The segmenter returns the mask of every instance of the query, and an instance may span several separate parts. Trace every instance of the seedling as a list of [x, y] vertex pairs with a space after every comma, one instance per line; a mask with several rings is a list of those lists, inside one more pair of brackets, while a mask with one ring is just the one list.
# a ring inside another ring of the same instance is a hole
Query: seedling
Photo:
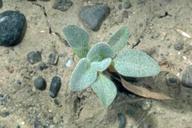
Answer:
[[160, 70], [158, 63], [151, 57], [145, 53], [139, 50], [131, 49], [126, 48], [129, 36], [127, 27], [123, 27], [114, 34], [110, 39], [108, 43], [102, 42], [95, 44], [90, 50], [88, 44], [89, 40], [89, 36], [87, 32], [80, 28], [74, 25], [70, 25], [64, 28], [64, 32], [65, 38], [70, 46], [80, 59], [73, 72], [72, 73], [70, 81], [70, 87], [72, 91], [81, 91], [89, 87], [91, 87], [103, 104], [107, 107], [112, 103], [115, 98], [117, 94], [117, 89], [113, 82], [106, 75], [102, 73], [110, 68], [117, 72], [119, 74], [123, 76], [130, 77], [144, 77], [153, 76], [158, 74]]

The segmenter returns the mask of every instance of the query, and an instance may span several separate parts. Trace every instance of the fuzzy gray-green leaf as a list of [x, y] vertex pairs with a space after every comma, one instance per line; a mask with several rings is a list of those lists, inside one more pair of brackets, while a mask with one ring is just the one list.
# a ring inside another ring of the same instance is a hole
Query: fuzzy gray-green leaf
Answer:
[[107, 69], [110, 65], [112, 61], [112, 59], [111, 58], [108, 58], [104, 59], [101, 61], [99, 61], [95, 62], [97, 61], [91, 62], [91, 67], [97, 71], [98, 73], [98, 71], [101, 72]]
[[128, 32], [128, 28], [127, 27], [123, 27], [119, 29], [110, 39], [108, 43], [110, 45], [111, 45], [112, 48], [115, 53], [117, 53], [125, 47], [128, 41], [129, 33]]
[[97, 79], [91, 86], [93, 90], [105, 106], [107, 107], [112, 103], [115, 98], [117, 94], [117, 90], [116, 87], [112, 81], [105, 76], [101, 74], [100, 73]]
[[74, 25], [70, 25], [66, 27], [65, 27], [63, 31], [65, 36], [65, 40], [66, 39], [68, 43], [71, 47], [75, 53], [75, 55], [76, 53], [78, 57], [82, 58], [86, 56], [89, 49], [88, 43], [89, 41], [89, 36], [87, 32], [80, 28]]
[[109, 47], [111, 46], [105, 43], [98, 43], [92, 47], [89, 51], [87, 55], [87, 57], [91, 62], [96, 61], [100, 61], [106, 58], [112, 58], [114, 54], [113, 55], [113, 51], [111, 47]]
[[124, 76], [135, 77], [145, 77], [157, 75], [160, 71], [160, 68], [157, 62], [151, 57], [145, 53], [141, 51], [132, 49], [127, 49], [118, 54], [114, 60], [114, 67], [118, 73]]
[[72, 74], [70, 82], [70, 86], [73, 91], [81, 91], [86, 88], [90, 86], [97, 78], [97, 73], [94, 68], [92, 68], [91, 64], [86, 58], [82, 58], [77, 65], [74, 70]]

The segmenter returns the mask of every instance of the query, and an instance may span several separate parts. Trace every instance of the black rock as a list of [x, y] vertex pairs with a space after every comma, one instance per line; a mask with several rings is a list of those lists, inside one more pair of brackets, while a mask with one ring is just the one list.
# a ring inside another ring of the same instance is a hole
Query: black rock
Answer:
[[126, 126], [126, 117], [124, 113], [118, 113], [119, 127], [117, 128], [125, 128]]
[[55, 0], [53, 6], [53, 8], [61, 11], [65, 11], [69, 9], [73, 4], [74, 3], [70, 0]]
[[41, 61], [42, 60], [41, 53], [38, 51], [32, 51], [27, 54], [27, 59], [29, 63], [34, 64]]
[[183, 49], [184, 43], [178, 42], [175, 44], [174, 45], [175, 50], [179, 50], [178, 51]]
[[192, 65], [191, 65], [187, 67], [184, 72], [182, 76], [182, 83], [185, 87], [189, 87], [192, 88]]
[[3, 4], [2, 0], [0, 0], [0, 9], [3, 5]]
[[55, 53], [52, 53], [49, 55], [48, 64], [55, 65], [57, 64], [58, 60], [59, 57], [57, 53], [53, 52]]
[[6, 11], [0, 14], [0, 45], [3, 46], [13, 46], [18, 44], [19, 43], [20, 43], [24, 36], [26, 28], [26, 20], [25, 16], [21, 13], [17, 11]]
[[10, 115], [10, 112], [6, 111], [4, 112], [2, 112], [1, 111], [0, 116], [4, 118]]
[[41, 90], [45, 90], [46, 88], [46, 80], [42, 77], [41, 76], [37, 77], [34, 81], [34, 85], [36, 89]]
[[168, 86], [176, 86], [180, 84], [179, 78], [175, 75], [171, 73], [168, 73], [166, 76], [166, 82]]
[[57, 95], [60, 89], [61, 85], [61, 78], [57, 76], [54, 76], [52, 79], [50, 88], [49, 93], [49, 95], [53, 98], [55, 98]]
[[107, 5], [99, 4], [95, 4], [97, 5], [92, 5], [86, 6], [82, 8], [79, 15], [81, 19], [85, 24], [87, 26], [94, 31], [100, 30], [99, 29], [102, 23], [109, 14], [110, 13], [110, 9]]

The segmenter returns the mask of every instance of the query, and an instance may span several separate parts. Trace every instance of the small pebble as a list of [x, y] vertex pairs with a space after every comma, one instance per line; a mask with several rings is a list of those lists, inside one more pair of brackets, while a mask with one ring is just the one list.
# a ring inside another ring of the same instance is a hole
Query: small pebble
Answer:
[[125, 9], [127, 9], [131, 7], [131, 5], [130, 0], [123, 0], [122, 3], [122, 7]]
[[58, 99], [54, 99], [55, 106], [56, 104], [58, 107], [62, 107], [62, 106], [59, 100]]
[[129, 12], [125, 10], [124, 10], [122, 14], [123, 18], [128, 18], [129, 14], [128, 16]]
[[0, 116], [4, 118], [10, 115], [10, 112], [6, 111], [1, 113], [0, 112]]
[[0, 94], [0, 105], [2, 105], [6, 104], [8, 100], [8, 96], [6, 95]]
[[53, 98], [55, 98], [57, 95], [60, 89], [61, 85], [61, 78], [57, 76], [54, 76], [52, 79], [50, 88], [49, 93], [49, 95]]
[[183, 73], [182, 78], [182, 82], [183, 86], [187, 87], [192, 88], [192, 65], [189, 65], [189, 67], [188, 65]]
[[37, 65], [37, 70], [41, 70], [40, 71], [47, 69], [48, 67], [44, 62], [40, 62], [42, 63], [39, 63], [38, 67]]
[[27, 59], [30, 64], [34, 64], [42, 60], [41, 53], [38, 51], [32, 51], [33, 52], [29, 52], [27, 55]]
[[166, 82], [168, 86], [175, 86], [179, 85], [180, 82], [177, 76], [171, 73], [168, 73], [166, 76]]
[[80, 15], [79, 13], [80, 18], [88, 28], [92, 29], [94, 31], [98, 31], [102, 23], [109, 14], [110, 12], [110, 8], [106, 5], [101, 4], [97, 4], [95, 5], [90, 5], [83, 7], [80, 11]]
[[53, 8], [61, 11], [67, 11], [73, 4], [74, 3], [70, 0], [55, 0], [53, 6]]
[[122, 4], [119, 4], [118, 7], [119, 10], [122, 10]]
[[65, 66], [67, 68], [71, 67], [73, 64], [73, 60], [70, 58], [69, 57], [66, 61]]
[[126, 118], [125, 114], [121, 113], [118, 113], [119, 127], [117, 128], [126, 128]]
[[175, 44], [174, 45], [175, 50], [179, 51], [183, 49], [184, 43], [178, 42]]
[[57, 64], [58, 60], [59, 57], [57, 53], [52, 53], [49, 55], [48, 64], [55, 65]]
[[147, 111], [145, 110], [149, 110], [152, 106], [152, 101], [148, 100], [144, 101], [143, 101], [141, 105], [142, 110]]
[[19, 125], [17, 125], [16, 128], [21, 128], [21, 126]]
[[26, 27], [26, 19], [24, 15], [18, 11], [12, 11], [8, 10], [10, 11], [5, 11], [1, 13], [0, 14], [0, 45], [3, 46], [13, 46], [19, 44], [23, 38], [25, 33]]
[[3, 5], [3, 2], [4, 1], [0, 0], [0, 9]]
[[43, 77], [39, 76], [40, 77], [37, 77], [34, 81], [35, 88], [39, 90], [45, 90], [46, 88], [46, 81]]

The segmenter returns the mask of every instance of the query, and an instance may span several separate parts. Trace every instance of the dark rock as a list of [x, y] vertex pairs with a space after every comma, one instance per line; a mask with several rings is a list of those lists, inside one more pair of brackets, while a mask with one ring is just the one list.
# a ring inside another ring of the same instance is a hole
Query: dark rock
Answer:
[[47, 89], [46, 88], [46, 80], [42, 77], [40, 76], [34, 80], [34, 84], [36, 89], [43, 90]]
[[177, 76], [171, 73], [168, 73], [166, 76], [166, 82], [168, 86], [176, 86], [180, 84], [180, 82]]
[[27, 55], [27, 59], [29, 63], [34, 64], [42, 60], [41, 53], [38, 51], [31, 51], [33, 52], [29, 52]]
[[55, 0], [53, 6], [53, 8], [61, 11], [65, 11], [69, 9], [73, 4], [74, 3], [70, 0]]
[[121, 113], [118, 113], [119, 127], [117, 128], [126, 128], [126, 118], [125, 114]]
[[123, 0], [122, 3], [122, 7], [125, 9], [127, 9], [131, 7], [131, 5], [130, 0]]
[[62, 106], [59, 100], [58, 99], [54, 99], [55, 106], [56, 104], [58, 107], [62, 107]]
[[9, 98], [7, 95], [0, 94], [0, 105], [3, 105], [7, 103]]
[[119, 4], [118, 7], [119, 10], [122, 10], [122, 4]]
[[192, 65], [191, 65], [187, 67], [184, 72], [182, 76], [182, 82], [183, 86], [192, 88]]
[[6, 111], [4, 112], [2, 112], [1, 111], [0, 116], [4, 118], [10, 115], [10, 112]]
[[25, 16], [21, 13], [17, 11], [6, 11], [0, 14], [0, 45], [5, 46], [13, 46], [18, 44], [19, 43], [20, 43], [24, 36], [26, 28], [26, 20]]
[[33, 128], [39, 128], [43, 127], [43, 126], [40, 120], [36, 117], [34, 123], [33, 124]]
[[40, 71], [47, 69], [48, 67], [44, 62], [40, 62], [42, 63], [39, 63], [38, 67], [37, 65], [37, 70], [41, 70]]
[[57, 53], [53, 52], [55, 53], [52, 53], [49, 55], [48, 64], [55, 65], [57, 64], [58, 60], [59, 57]]
[[123, 18], [128, 18], [129, 16], [129, 12], [125, 10], [124, 10], [122, 14]]
[[178, 51], [183, 49], [184, 43], [178, 42], [175, 44], [174, 45], [175, 50], [179, 50]]
[[0, 9], [3, 5], [3, 2], [4, 1], [0, 0]]
[[19, 125], [17, 125], [16, 128], [21, 128], [21, 126]]
[[85, 23], [86, 26], [94, 31], [100, 30], [99, 29], [100, 27], [105, 18], [109, 15], [110, 11], [110, 9], [107, 5], [99, 4], [95, 4], [97, 5], [86, 6], [82, 8], [80, 12], [80, 16], [81, 20]]
[[49, 95], [53, 98], [55, 98], [57, 95], [60, 89], [61, 85], [61, 81], [60, 77], [56, 76], [55, 75], [52, 79], [50, 88], [49, 93]]

